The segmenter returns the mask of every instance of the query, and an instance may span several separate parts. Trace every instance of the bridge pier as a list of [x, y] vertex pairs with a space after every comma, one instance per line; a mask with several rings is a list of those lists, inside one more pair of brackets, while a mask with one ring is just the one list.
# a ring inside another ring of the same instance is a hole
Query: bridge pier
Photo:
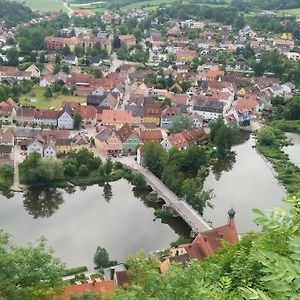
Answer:
[[162, 207], [162, 210], [169, 213], [174, 217], [178, 217], [179, 216], [175, 210], [170, 206], [166, 204], [165, 203]]

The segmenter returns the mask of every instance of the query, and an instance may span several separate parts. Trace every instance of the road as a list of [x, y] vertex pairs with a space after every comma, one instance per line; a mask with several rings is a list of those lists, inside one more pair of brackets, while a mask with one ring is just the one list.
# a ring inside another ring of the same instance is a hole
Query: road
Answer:
[[109, 73], [114, 72], [123, 64], [124, 64], [124, 61], [118, 59], [116, 53], [112, 53], [111, 56], [112, 60], [111, 65], [109, 71]]
[[19, 145], [15, 145], [13, 149], [14, 153], [13, 157], [14, 159], [14, 181], [11, 189], [16, 192], [23, 191], [25, 187], [20, 184], [19, 167], [19, 163], [21, 163], [24, 159], [25, 158], [21, 156], [21, 150]]

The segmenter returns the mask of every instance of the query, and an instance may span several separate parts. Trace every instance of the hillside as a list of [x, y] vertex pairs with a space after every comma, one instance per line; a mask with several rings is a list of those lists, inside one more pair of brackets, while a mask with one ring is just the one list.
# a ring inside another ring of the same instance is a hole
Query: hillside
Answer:
[[22, 4], [12, 1], [0, 0], [0, 20], [4, 20], [9, 27], [17, 24], [20, 22], [26, 21], [34, 16], [34, 14], [30, 8], [25, 6]]
[[298, 0], [284, 0], [286, 1], [278, 0], [232, 0], [232, 5], [242, 11], [246, 9], [253, 9], [255, 8], [267, 10], [273, 10], [288, 9], [299, 8], [300, 6], [300, 1]]

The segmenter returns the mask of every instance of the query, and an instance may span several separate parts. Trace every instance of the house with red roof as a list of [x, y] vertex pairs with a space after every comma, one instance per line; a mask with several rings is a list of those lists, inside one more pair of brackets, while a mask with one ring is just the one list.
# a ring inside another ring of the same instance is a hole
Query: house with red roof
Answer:
[[115, 126], [117, 130], [121, 128], [124, 124], [132, 124], [133, 120], [131, 111], [121, 110], [108, 110], [106, 109], [102, 111], [101, 120], [103, 125], [108, 126]]
[[202, 144], [203, 143], [207, 141], [208, 137], [208, 136], [202, 128], [196, 128], [198, 129], [187, 130], [174, 134], [169, 135], [164, 138], [160, 143], [165, 150], [168, 151], [173, 148], [177, 148], [179, 150], [187, 149], [189, 146]]
[[79, 284], [79, 282], [76, 284], [66, 286], [62, 295], [58, 295], [54, 296], [53, 300], [69, 300], [74, 295], [80, 295], [84, 293], [89, 292], [95, 293], [103, 296], [108, 294], [114, 291], [115, 287], [114, 281], [113, 280], [105, 281], [101, 281], [95, 280], [95, 281], [87, 283], [83, 283]]
[[120, 35], [119, 38], [121, 42], [122, 43], [126, 45], [128, 47], [130, 47], [136, 45], [136, 39], [134, 35], [130, 34], [128, 35]]
[[182, 244], [175, 248], [170, 249], [170, 255], [166, 260], [161, 263], [160, 268], [160, 273], [165, 274], [172, 262], [179, 263], [184, 266], [190, 261], [193, 260], [201, 261], [210, 256], [217, 250], [221, 249], [223, 240], [230, 244], [236, 244], [239, 240], [235, 224], [234, 218], [236, 213], [232, 207], [228, 212], [228, 224], [199, 233], [191, 244]]

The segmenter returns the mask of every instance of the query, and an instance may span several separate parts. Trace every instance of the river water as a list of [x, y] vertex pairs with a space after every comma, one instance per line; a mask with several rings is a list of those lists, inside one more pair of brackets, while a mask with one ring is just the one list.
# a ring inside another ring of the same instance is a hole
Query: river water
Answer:
[[252, 212], [252, 208], [268, 209], [274, 206], [283, 206], [282, 200], [285, 196], [285, 192], [274, 176], [271, 169], [253, 147], [255, 143], [254, 137], [250, 137], [244, 142], [231, 148], [234, 154], [224, 159], [212, 169], [204, 184], [204, 190], [213, 189], [215, 196], [212, 201], [213, 208], [206, 208], [204, 212], [204, 216], [206, 220], [211, 221], [214, 227], [222, 225], [227, 222], [227, 212], [232, 206], [236, 211], [236, 215], [235, 219], [238, 232], [243, 233], [253, 230], [258, 230], [258, 228], [253, 222], [254, 215]]
[[283, 148], [284, 152], [288, 154], [291, 161], [292, 162], [299, 167], [300, 167], [300, 134], [294, 133], [287, 133], [287, 137], [293, 142], [293, 145], [289, 146]]
[[141, 248], [147, 251], [167, 248], [171, 242], [179, 238], [175, 231], [186, 235], [188, 231], [183, 221], [176, 219], [169, 225], [161, 223], [160, 219], [154, 220], [154, 208], [152, 208], [139, 197], [135, 197], [130, 184], [124, 180], [120, 180], [104, 187], [100, 187], [96, 185], [85, 188], [72, 188], [67, 190], [57, 189], [47, 189], [27, 191], [23, 194], [18, 192], [10, 200], [1, 195], [0, 202], [0, 227], [12, 235], [12, 240], [19, 245], [25, 245], [29, 242], [33, 242], [43, 235], [47, 238], [47, 244], [55, 249], [55, 255], [59, 257], [70, 267], [85, 265], [92, 269], [93, 265], [93, 256], [98, 245], [106, 248], [111, 258], [122, 261], [129, 255], [136, 255]]
[[[29, 190], [23, 193], [17, 193], [10, 199], [0, 195], [0, 227], [12, 235], [12, 240], [19, 245], [25, 245], [29, 242], [33, 242], [43, 235], [47, 238], [49, 246], [54, 247], [55, 255], [59, 257], [70, 267], [86, 265], [89, 269], [93, 268], [93, 256], [98, 245], [105, 248], [109, 253], [111, 259], [122, 261], [129, 255], [136, 255], [139, 250], [143, 249], [148, 252], [154, 250], [167, 248], [171, 242], [176, 240], [179, 235], [189, 235], [189, 227], [179, 218], [171, 219], [166, 225], [154, 217], [154, 206], [145, 200], [145, 195], [138, 195], [126, 180], [120, 180], [103, 187], [96, 185], [84, 188], [52, 189]], [[268, 209], [274, 206], [283, 206], [281, 201], [285, 196], [285, 192], [273, 175], [272, 170], [252, 146], [256, 144], [254, 139], [248, 136], [242, 143], [233, 147], [233, 154], [222, 160], [212, 168], [204, 184], [204, 189], [213, 189], [216, 197], [212, 200], [213, 208], [206, 208], [204, 212], [204, 218], [212, 223], [214, 227], [227, 223], [227, 212], [232, 206], [236, 211], [236, 223], [238, 232], [242, 233], [258, 229], [252, 221], [254, 216], [251, 208]], [[299, 160], [300, 135], [298, 140], [297, 144], [286, 149], [292, 157]]]

